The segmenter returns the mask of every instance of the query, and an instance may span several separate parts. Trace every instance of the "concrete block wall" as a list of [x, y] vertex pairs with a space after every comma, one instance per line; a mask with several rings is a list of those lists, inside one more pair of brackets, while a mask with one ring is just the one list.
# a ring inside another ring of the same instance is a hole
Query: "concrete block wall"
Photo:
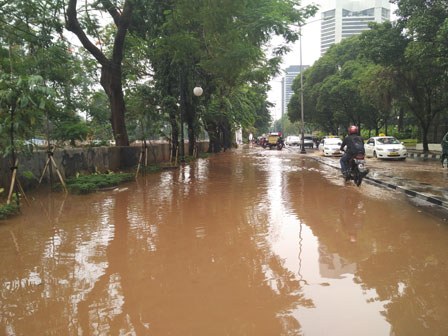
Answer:
[[[429, 151], [442, 151], [442, 147], [441, 144], [434, 144], [430, 143], [432, 144], [428, 144], [428, 147]], [[423, 150], [423, 143], [417, 143], [416, 146], [416, 150]]]
[[[96, 172], [119, 171], [134, 171], [138, 163], [139, 156], [142, 149], [140, 146], [129, 146], [127, 147], [97, 147], [81, 148], [59, 149], [55, 151], [53, 156], [63, 178], [75, 176], [78, 173], [87, 174]], [[37, 151], [28, 156], [19, 154], [18, 176], [23, 187], [27, 189], [37, 185], [45, 166], [48, 156], [46, 151]], [[151, 165], [169, 161], [170, 153], [170, 147], [168, 143], [148, 144], [148, 161]], [[4, 188], [5, 192], [9, 189], [11, 178], [11, 172], [9, 164], [10, 159], [1, 157], [0, 160], [0, 188]], [[208, 142], [198, 142], [198, 152], [206, 152], [208, 149]], [[49, 174], [47, 171], [42, 183], [49, 183]], [[58, 178], [53, 168], [53, 180], [58, 182]], [[26, 177], [29, 171], [34, 176], [31, 178]], [[185, 145], [185, 153], [188, 153], [188, 142]]]

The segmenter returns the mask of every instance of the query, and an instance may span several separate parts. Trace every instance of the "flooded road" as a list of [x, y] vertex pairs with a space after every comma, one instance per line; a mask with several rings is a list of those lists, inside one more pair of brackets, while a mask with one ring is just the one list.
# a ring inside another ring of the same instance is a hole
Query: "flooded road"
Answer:
[[366, 184], [358, 188], [344, 183], [335, 169], [290, 151], [269, 151], [257, 147], [240, 149], [196, 161], [179, 169], [144, 176], [115, 190], [82, 196], [36, 195], [31, 207], [25, 208], [22, 215], [0, 224], [1, 295], [0, 335], [408, 335], [448, 335], [448, 215], [431, 208], [419, 208], [409, 203], [404, 195]]

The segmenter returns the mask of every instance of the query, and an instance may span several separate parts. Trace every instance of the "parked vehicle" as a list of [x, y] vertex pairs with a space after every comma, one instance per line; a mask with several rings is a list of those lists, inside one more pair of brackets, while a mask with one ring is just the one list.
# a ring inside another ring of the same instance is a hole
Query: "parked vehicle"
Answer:
[[442, 141], [442, 152], [441, 159], [442, 167], [444, 168], [448, 168], [448, 131], [443, 138]]
[[298, 136], [288, 136], [287, 138], [286, 136], [285, 144], [291, 146], [300, 146], [301, 144], [300, 137]]
[[[314, 143], [313, 136], [309, 135], [304, 135], [304, 148], [314, 148]], [[300, 147], [302, 144], [302, 138], [300, 135], [299, 139], [300, 137]]]
[[322, 152], [324, 156], [342, 156], [343, 153], [340, 149], [341, 143], [342, 145], [342, 140], [338, 137], [327, 137], [329, 138], [324, 138], [319, 145], [318, 150]]
[[367, 175], [369, 171], [366, 167], [365, 160], [365, 155], [363, 154], [357, 154], [353, 156], [353, 157], [349, 159], [348, 170], [345, 176], [345, 181], [353, 180], [355, 184], [359, 187], [361, 185], [363, 178]]
[[407, 150], [403, 143], [399, 142], [395, 137], [389, 136], [379, 136], [377, 137], [373, 137], [369, 139], [364, 146], [367, 157], [373, 157], [383, 159], [398, 159], [405, 160], [407, 156]]

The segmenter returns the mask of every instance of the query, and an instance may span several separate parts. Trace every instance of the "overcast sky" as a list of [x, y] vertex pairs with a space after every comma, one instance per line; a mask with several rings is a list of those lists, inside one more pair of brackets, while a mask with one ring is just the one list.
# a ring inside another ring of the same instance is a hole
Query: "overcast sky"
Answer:
[[[302, 27], [302, 64], [311, 66], [320, 56], [320, 11], [314, 17], [307, 20], [308, 23]], [[268, 100], [276, 105], [270, 111], [274, 121], [280, 119], [281, 115], [281, 79], [282, 75], [281, 75], [270, 81], [271, 89], [268, 93]], [[284, 58], [282, 65], [282, 71], [291, 65], [300, 65], [300, 54], [299, 41], [296, 41], [295, 44], [290, 46], [291, 50]], [[278, 45], [284, 42], [279, 38], [277, 37], [273, 40], [272, 45]], [[319, 0], [312, 1], [308, 0], [304, 0], [303, 3], [304, 6], [312, 3], [319, 4]], [[395, 11], [396, 7], [395, 5], [391, 4], [391, 14]], [[391, 19], [394, 20], [396, 16], [392, 15]]]

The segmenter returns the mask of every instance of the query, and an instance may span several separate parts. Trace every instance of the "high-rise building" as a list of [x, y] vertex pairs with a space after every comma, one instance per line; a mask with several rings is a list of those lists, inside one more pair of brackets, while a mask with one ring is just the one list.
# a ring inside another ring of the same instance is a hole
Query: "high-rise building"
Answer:
[[[282, 78], [281, 82], [282, 92], [281, 103], [282, 101], [282, 117], [287, 111], [287, 107], [291, 97], [294, 93], [292, 89], [292, 85], [294, 80], [300, 73], [300, 65], [292, 65], [284, 70], [286, 74]], [[302, 70], [304, 70], [310, 66], [308, 65], [302, 65]]]
[[323, 0], [321, 10], [322, 21], [321, 22], [321, 56], [332, 45], [341, 41], [345, 38], [362, 33], [364, 31], [369, 29], [368, 24], [370, 22], [382, 23], [390, 20], [390, 5], [389, 0]]

